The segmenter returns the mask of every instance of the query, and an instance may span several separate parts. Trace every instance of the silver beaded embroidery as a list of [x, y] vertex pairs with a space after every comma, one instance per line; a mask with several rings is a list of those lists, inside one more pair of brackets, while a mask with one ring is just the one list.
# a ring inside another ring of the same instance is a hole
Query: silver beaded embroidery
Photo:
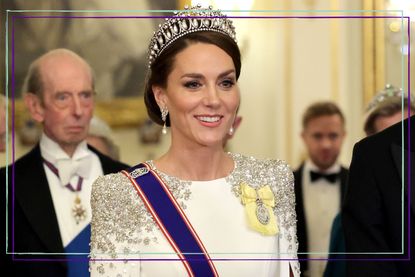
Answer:
[[[91, 240], [91, 264], [95, 266], [100, 274], [104, 274], [104, 268], [100, 262], [92, 260], [103, 254], [115, 259], [120, 255], [128, 258], [129, 254], [138, 253], [139, 245], [147, 245], [158, 242], [154, 234], [158, 231], [158, 227], [129, 180], [123, 173], [105, 175], [97, 179], [93, 186], [91, 201], [93, 216], [91, 224], [92, 231]], [[297, 239], [289, 234], [289, 229], [294, 230], [294, 235], [296, 227], [294, 183], [292, 171], [284, 161], [278, 160], [262, 160], [237, 154], [229, 153], [235, 163], [235, 167], [231, 174], [225, 178], [235, 196], [239, 198], [241, 194], [239, 184], [243, 181], [255, 188], [265, 185], [269, 185], [273, 191], [276, 205], [273, 210], [281, 233], [289, 243], [288, 249], [280, 249], [281, 252], [295, 253], [298, 246]], [[187, 209], [186, 203], [191, 197], [191, 181], [183, 181], [159, 171], [152, 161], [147, 161], [150, 168], [156, 172], [168, 186], [181, 207], [185, 210]], [[120, 254], [116, 252], [116, 243], [123, 243], [127, 245]]]
[[297, 237], [288, 236], [290, 228], [296, 235], [296, 219], [295, 206], [294, 177], [292, 171], [286, 162], [282, 160], [261, 160], [254, 158], [232, 153], [231, 155], [234, 160], [237, 167], [231, 175], [226, 178], [227, 182], [231, 184], [233, 193], [239, 198], [241, 193], [239, 184], [243, 181], [247, 183], [254, 188], [258, 188], [265, 185], [270, 185], [275, 198], [275, 206], [273, 210], [277, 218], [277, 223], [281, 232], [280, 235], [285, 234], [284, 238], [290, 243], [287, 249], [280, 249], [281, 253], [296, 253], [298, 246]]

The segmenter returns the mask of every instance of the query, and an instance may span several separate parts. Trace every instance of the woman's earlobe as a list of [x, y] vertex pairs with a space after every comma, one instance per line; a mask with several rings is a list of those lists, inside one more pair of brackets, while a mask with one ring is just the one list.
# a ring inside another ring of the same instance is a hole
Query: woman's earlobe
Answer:
[[159, 86], [154, 86], [153, 84], [152, 88], [154, 96], [154, 97], [156, 101], [159, 106], [160, 107], [165, 106], [165, 95], [162, 88]]

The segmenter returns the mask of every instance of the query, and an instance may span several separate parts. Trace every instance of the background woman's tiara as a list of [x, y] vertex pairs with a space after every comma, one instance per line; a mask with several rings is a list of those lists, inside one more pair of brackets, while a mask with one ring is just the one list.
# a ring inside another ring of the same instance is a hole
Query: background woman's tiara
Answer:
[[175, 11], [172, 18], [166, 18], [164, 23], [159, 25], [159, 29], [154, 34], [150, 42], [148, 58], [148, 67], [150, 68], [152, 64], [163, 51], [165, 49], [173, 42], [179, 38], [190, 33], [202, 31], [212, 31], [219, 32], [228, 36], [236, 42], [236, 38], [235, 29], [231, 20], [227, 19], [225, 15], [218, 10], [213, 10], [212, 6], [202, 9], [200, 3], [199, 5], [192, 7], [185, 6], [183, 11]]
[[387, 84], [384, 90], [380, 91], [371, 101], [368, 105], [366, 109], [367, 112], [373, 110], [378, 107], [380, 103], [384, 102], [386, 100], [393, 98], [399, 98], [406, 97], [403, 92], [402, 89], [398, 88], [395, 87], [390, 84]]

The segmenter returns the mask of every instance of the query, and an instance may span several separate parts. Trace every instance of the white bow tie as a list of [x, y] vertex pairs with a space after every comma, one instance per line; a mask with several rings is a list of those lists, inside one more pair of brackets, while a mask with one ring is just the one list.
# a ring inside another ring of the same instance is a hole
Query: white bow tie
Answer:
[[79, 176], [85, 179], [89, 177], [90, 171], [91, 161], [91, 157], [92, 156], [88, 155], [81, 158], [75, 160], [69, 159], [64, 159], [58, 160], [56, 166], [58, 170], [60, 180], [62, 185], [65, 186], [70, 182], [72, 177]]

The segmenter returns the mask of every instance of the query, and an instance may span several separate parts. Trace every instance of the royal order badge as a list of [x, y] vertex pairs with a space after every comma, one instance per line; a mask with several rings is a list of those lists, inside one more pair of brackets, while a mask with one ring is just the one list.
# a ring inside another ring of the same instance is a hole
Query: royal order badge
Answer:
[[257, 188], [254, 188], [244, 182], [240, 183], [241, 199], [243, 206], [244, 204], [247, 217], [249, 227], [254, 230], [259, 232], [264, 235], [275, 235], [279, 232], [277, 224], [276, 219], [273, 212], [273, 208], [275, 205], [275, 200], [274, 195], [269, 185], [262, 186]]
[[83, 206], [81, 202], [81, 200], [78, 195], [77, 195], [74, 202], [74, 205], [72, 209], [72, 213], [74, 218], [75, 218], [76, 224], [80, 224], [78, 223], [86, 219], [86, 210]]

